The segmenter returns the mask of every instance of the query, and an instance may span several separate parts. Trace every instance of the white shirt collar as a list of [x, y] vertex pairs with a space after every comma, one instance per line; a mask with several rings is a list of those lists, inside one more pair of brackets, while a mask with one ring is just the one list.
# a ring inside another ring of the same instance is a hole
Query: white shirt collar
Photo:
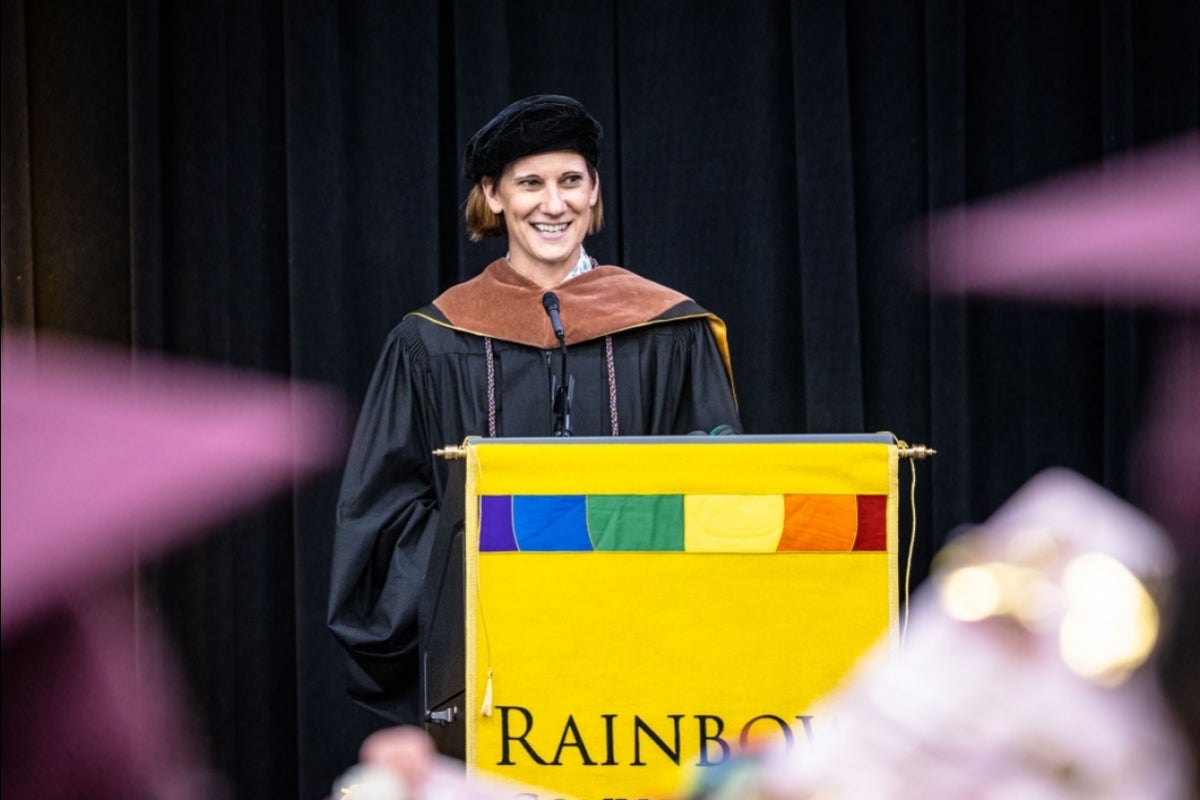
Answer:
[[579, 260], [568, 275], [563, 279], [563, 283], [585, 272], [589, 271], [596, 266], [596, 262], [587, 253], [585, 249], [581, 246], [581, 254]]

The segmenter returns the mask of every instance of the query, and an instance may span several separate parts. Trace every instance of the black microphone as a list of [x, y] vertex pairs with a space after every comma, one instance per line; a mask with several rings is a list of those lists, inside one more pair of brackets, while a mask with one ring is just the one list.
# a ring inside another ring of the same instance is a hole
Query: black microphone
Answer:
[[565, 333], [559, 312], [559, 301], [556, 295], [552, 291], [548, 291], [543, 294], [542, 303], [544, 308], [549, 317], [553, 331], [560, 344], [565, 348]]

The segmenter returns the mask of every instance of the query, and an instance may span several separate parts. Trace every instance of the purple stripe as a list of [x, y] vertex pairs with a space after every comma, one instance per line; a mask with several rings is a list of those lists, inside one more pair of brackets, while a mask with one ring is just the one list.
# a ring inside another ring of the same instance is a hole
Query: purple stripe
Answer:
[[512, 521], [512, 497], [507, 495], [503, 496], [486, 496], [480, 496], [480, 538], [479, 551], [484, 552], [516, 551], [517, 547]]

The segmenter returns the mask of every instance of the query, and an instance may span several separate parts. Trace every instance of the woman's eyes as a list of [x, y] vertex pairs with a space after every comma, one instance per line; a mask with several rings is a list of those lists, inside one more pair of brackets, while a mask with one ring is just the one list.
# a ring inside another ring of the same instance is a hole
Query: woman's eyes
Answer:
[[[540, 187], [542, 183], [541, 179], [533, 178], [525, 178], [516, 180], [517, 185], [521, 188], [526, 189], [531, 189]], [[582, 181], [582, 176], [577, 174], [565, 175], [560, 179], [560, 183], [567, 186], [574, 186], [579, 185]]]

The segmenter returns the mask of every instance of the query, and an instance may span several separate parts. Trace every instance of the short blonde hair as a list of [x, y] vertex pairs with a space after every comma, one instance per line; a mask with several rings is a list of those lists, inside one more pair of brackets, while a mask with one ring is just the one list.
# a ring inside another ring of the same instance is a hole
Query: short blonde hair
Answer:
[[[488, 204], [486, 195], [481, 181], [473, 184], [465, 204], [465, 217], [467, 233], [471, 242], [478, 242], [488, 238], [502, 237], [506, 235], [506, 227], [501, 215], [494, 213]], [[603, 207], [602, 190], [598, 188], [596, 204], [592, 208], [588, 235], [597, 233], [603, 228]], [[594, 182], [598, 179], [595, 167], [588, 162], [587, 167], [589, 175]]]

